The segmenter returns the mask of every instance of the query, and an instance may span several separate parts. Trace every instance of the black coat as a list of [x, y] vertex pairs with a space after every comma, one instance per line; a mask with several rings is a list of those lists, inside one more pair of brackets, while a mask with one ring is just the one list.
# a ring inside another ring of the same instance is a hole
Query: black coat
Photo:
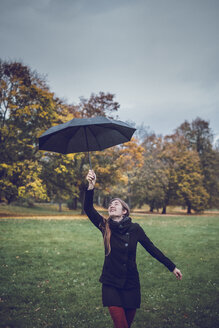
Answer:
[[[133, 223], [130, 217], [124, 217], [119, 223], [110, 219], [109, 224], [112, 232], [110, 241], [111, 245], [111, 251], [109, 255], [105, 257], [102, 273], [99, 281], [104, 284], [113, 286], [113, 287], [126, 289], [135, 288], [140, 286], [138, 273], [136, 263], [136, 251], [138, 242], [155, 258], [166, 266], [171, 272], [177, 266], [169, 259], [157, 248], [154, 245], [146, 235], [144, 231], [138, 223]], [[93, 208], [93, 198], [94, 190], [86, 190], [84, 209], [91, 222], [102, 232], [101, 225], [103, 225], [103, 217]]]

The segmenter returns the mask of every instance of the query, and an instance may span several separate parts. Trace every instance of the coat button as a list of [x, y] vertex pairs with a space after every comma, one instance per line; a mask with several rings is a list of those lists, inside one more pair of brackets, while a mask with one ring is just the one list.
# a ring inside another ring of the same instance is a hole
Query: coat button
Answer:
[[128, 243], [125, 243], [125, 247], [128, 247]]
[[126, 232], [126, 235], [129, 235], [129, 232]]
[[121, 225], [119, 225], [119, 228], [122, 229], [124, 227]]

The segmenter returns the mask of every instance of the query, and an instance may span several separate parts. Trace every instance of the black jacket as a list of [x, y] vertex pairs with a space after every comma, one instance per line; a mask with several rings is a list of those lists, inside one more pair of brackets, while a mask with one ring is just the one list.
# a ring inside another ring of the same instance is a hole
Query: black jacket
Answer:
[[[140, 286], [138, 273], [136, 263], [136, 251], [138, 242], [155, 258], [166, 266], [171, 271], [173, 271], [176, 265], [169, 259], [157, 248], [154, 245], [146, 235], [143, 229], [137, 223], [133, 223], [130, 217], [124, 217], [121, 222], [115, 222], [111, 218], [109, 222], [112, 233], [110, 241], [111, 245], [111, 251], [109, 255], [105, 257], [102, 273], [100, 279], [101, 283], [113, 286], [117, 288], [122, 288], [126, 289], [135, 288]], [[94, 190], [87, 190], [85, 196], [84, 209], [91, 222], [102, 232], [101, 226], [103, 223], [103, 217], [93, 208], [93, 198]]]

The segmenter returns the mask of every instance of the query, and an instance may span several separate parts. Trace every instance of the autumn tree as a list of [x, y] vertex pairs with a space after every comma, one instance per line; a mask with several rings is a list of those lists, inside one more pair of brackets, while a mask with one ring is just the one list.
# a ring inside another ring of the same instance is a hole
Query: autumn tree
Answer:
[[50, 154], [45, 153], [41, 159], [42, 166], [41, 177], [44, 182], [45, 183], [48, 197], [48, 199], [55, 201], [59, 204], [59, 211], [62, 212], [62, 203], [67, 201], [71, 197], [79, 198], [78, 178], [74, 169], [74, 160], [75, 154], [71, 154], [65, 155], [52, 153]]
[[187, 148], [187, 142], [185, 138], [176, 134], [169, 136], [163, 137], [153, 134], [145, 139], [142, 145], [143, 145], [145, 150], [144, 155], [144, 163], [141, 169], [138, 173], [138, 178], [135, 184], [135, 194], [139, 201], [139, 205], [146, 203], [150, 206], [150, 210], [152, 213], [154, 209], [158, 209], [162, 207], [162, 213], [166, 215], [166, 209], [168, 205], [178, 205], [187, 206], [188, 213], [191, 213], [192, 209], [196, 211], [203, 211], [206, 207], [207, 201], [209, 196], [203, 185], [203, 177], [200, 164], [200, 160], [196, 151]]
[[[134, 195], [135, 195], [134, 185], [137, 173], [143, 164], [143, 154], [144, 150], [135, 137], [133, 137], [130, 141], [121, 145], [117, 147], [118, 151], [117, 168], [117, 174], [119, 177], [112, 186], [110, 192], [113, 197], [120, 195], [119, 196], [126, 200], [130, 207], [135, 207], [136, 203]], [[114, 164], [115, 166], [115, 161]]]
[[139, 170], [137, 170], [136, 175], [134, 186], [133, 185], [135, 203], [141, 207], [144, 204], [148, 204], [152, 213], [155, 208], [157, 210], [162, 207], [165, 195], [164, 190], [166, 186], [167, 182], [166, 173], [164, 169], [162, 161], [160, 159], [160, 152], [162, 148], [162, 138], [158, 136], [158, 137], [153, 133], [146, 135], [142, 143], [142, 146], [144, 150], [143, 155], [143, 164]]
[[37, 162], [39, 155], [37, 152], [38, 136], [54, 122], [58, 122], [57, 114], [59, 107], [59, 102], [49, 90], [43, 78], [26, 66], [18, 62], [6, 62], [0, 61], [0, 191], [0, 198], [5, 197], [9, 202], [19, 197], [27, 197], [28, 193], [40, 199], [46, 199], [46, 193], [45, 187], [37, 172], [40, 173], [41, 168], [37, 167]]
[[167, 206], [170, 201], [174, 202], [180, 205], [187, 206], [187, 213], [190, 214], [192, 209], [198, 212], [203, 211], [206, 207], [209, 196], [204, 186], [204, 177], [202, 173], [199, 156], [196, 150], [188, 149], [187, 144], [187, 140], [182, 136], [177, 135], [179, 134], [174, 134], [174, 135], [166, 137], [161, 157], [166, 163], [169, 171], [169, 183], [168, 202], [164, 203], [164, 206]]
[[110, 93], [105, 93], [101, 91], [97, 95], [93, 93], [91, 95], [89, 99], [87, 99], [83, 97], [80, 98], [80, 102], [77, 106], [77, 109], [79, 114], [81, 118], [91, 117], [98, 116], [104, 116], [110, 118], [114, 118], [115, 114], [118, 110], [120, 106], [118, 102], [115, 101], [115, 95]]
[[199, 156], [203, 177], [204, 175], [203, 183], [204, 187], [209, 195], [208, 202], [208, 207], [219, 207], [219, 172], [218, 168], [219, 166], [219, 162], [217, 154], [217, 150], [213, 148], [213, 134], [208, 122], [198, 118], [190, 123], [187, 120], [176, 129], [176, 133], [185, 137], [188, 142], [187, 145], [188, 149], [196, 150]]

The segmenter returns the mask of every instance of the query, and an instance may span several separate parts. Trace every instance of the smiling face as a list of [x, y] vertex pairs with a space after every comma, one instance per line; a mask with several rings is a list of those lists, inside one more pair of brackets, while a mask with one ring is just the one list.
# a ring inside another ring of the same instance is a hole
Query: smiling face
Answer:
[[110, 203], [108, 209], [109, 216], [112, 218], [120, 218], [122, 219], [124, 214], [128, 213], [127, 212], [127, 210], [123, 208], [123, 207], [120, 201], [116, 199], [111, 202]]

